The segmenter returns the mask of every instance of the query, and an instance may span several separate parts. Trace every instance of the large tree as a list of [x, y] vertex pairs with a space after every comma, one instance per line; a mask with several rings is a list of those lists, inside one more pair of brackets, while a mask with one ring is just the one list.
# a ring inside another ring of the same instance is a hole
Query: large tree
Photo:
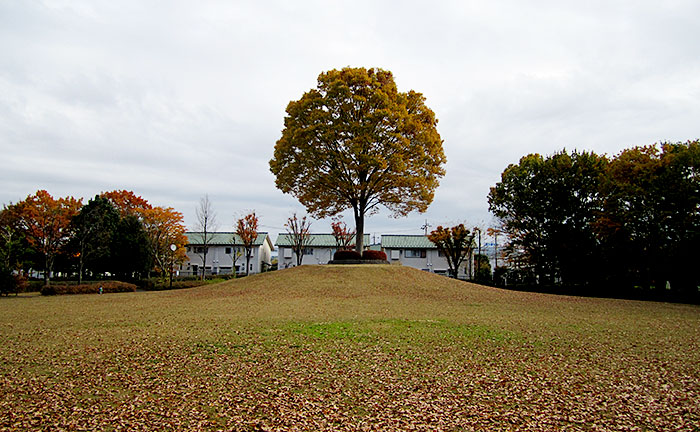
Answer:
[[596, 240], [593, 225], [600, 211], [599, 186], [607, 162], [606, 158], [587, 152], [571, 152], [563, 151], [548, 157], [533, 154], [523, 157], [517, 165], [512, 164], [501, 174], [501, 181], [491, 188], [488, 198], [489, 208], [500, 221], [510, 241], [509, 250], [525, 260], [539, 284], [549, 284], [560, 282], [567, 284], [576, 284], [590, 281], [590, 269], [595, 267], [597, 261]]
[[138, 279], [143, 277], [147, 277], [153, 266], [153, 249], [151, 246], [151, 242], [142, 222], [135, 214], [128, 214], [120, 218], [112, 242], [110, 264], [110, 271], [121, 279], [127, 280]]
[[23, 260], [28, 253], [29, 246], [27, 242], [25, 232], [22, 227], [22, 220], [21, 205], [11, 203], [8, 205], [3, 205], [3, 208], [0, 212], [0, 267], [8, 270], [14, 270], [23, 267]]
[[53, 271], [56, 258], [70, 238], [70, 224], [72, 219], [78, 212], [81, 206], [81, 201], [71, 197], [54, 199], [46, 190], [39, 190], [33, 195], [28, 196], [25, 200], [19, 203], [22, 215], [22, 222], [29, 242], [41, 255], [43, 259], [44, 283], [48, 285]]
[[[185, 235], [186, 230], [182, 213], [176, 211], [170, 207], [154, 207], [143, 211], [143, 223], [147, 237], [148, 236], [156, 271], [160, 274], [162, 278], [171, 277], [173, 266], [187, 261], [186, 250], [187, 237]], [[173, 251], [173, 244], [175, 247]]]
[[636, 147], [624, 150], [609, 163], [601, 190], [605, 210], [598, 219], [596, 227], [602, 242], [602, 253], [607, 262], [615, 265], [615, 271], [608, 269], [612, 282], [651, 287], [665, 291], [667, 282], [671, 282], [672, 287], [681, 291], [696, 291], [700, 280], [695, 269], [696, 250], [700, 234], [700, 141], [684, 143], [664, 143], [659, 146]]
[[71, 220], [72, 237], [70, 244], [78, 262], [79, 283], [81, 283], [86, 269], [94, 272], [102, 272], [106, 270], [110, 260], [112, 242], [120, 217], [118, 212], [108, 199], [100, 196], [96, 196], [85, 205], [80, 210]]
[[277, 143], [270, 166], [278, 188], [297, 197], [313, 216], [321, 218], [335, 215], [352, 207], [356, 226], [356, 250], [361, 251], [363, 247], [365, 216], [377, 211], [380, 204], [385, 206], [396, 216], [403, 216], [414, 210], [424, 212], [431, 203], [440, 178], [444, 175], [443, 165], [446, 161], [442, 146], [442, 140], [436, 129], [437, 120], [432, 110], [427, 107], [423, 95], [414, 91], [398, 92], [391, 72], [379, 69], [345, 68], [319, 74], [317, 88], [307, 92], [297, 101], [290, 102], [286, 109], [285, 126]]

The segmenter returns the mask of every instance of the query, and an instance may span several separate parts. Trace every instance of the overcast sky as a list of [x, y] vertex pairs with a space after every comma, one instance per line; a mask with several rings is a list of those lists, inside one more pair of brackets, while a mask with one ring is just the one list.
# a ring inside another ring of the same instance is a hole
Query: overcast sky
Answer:
[[[347, 66], [378, 67], [392, 71], [400, 91], [414, 90], [423, 93], [437, 116], [447, 158], [446, 172], [429, 212], [392, 220], [385, 211], [366, 219], [368, 233], [420, 233], [421, 224], [491, 223], [486, 196], [506, 166], [528, 153], [550, 154], [564, 148], [615, 154], [627, 147], [700, 138], [700, 1], [630, 1], [220, 1], [0, 1], [0, 203], [17, 202], [41, 188], [56, 196], [90, 197], [111, 189], [131, 189], [154, 205], [171, 206], [184, 214], [187, 227], [193, 227], [199, 198], [208, 193], [223, 230], [232, 230], [235, 219], [251, 209], [259, 214], [263, 230], [277, 235], [291, 212], [305, 213], [296, 199], [277, 190], [268, 164], [282, 129], [286, 105], [313, 87], [320, 72]], [[313, 232], [329, 232], [329, 221], [316, 221]]]

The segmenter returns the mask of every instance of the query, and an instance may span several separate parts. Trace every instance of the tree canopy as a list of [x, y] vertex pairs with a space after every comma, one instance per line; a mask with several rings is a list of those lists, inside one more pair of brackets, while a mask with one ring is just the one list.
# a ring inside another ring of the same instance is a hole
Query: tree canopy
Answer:
[[506, 247], [511, 263], [522, 270], [515, 278], [528, 284], [600, 287], [616, 290], [650, 288], [665, 292], [668, 285], [675, 292], [697, 295], [700, 278], [695, 270], [696, 246], [700, 238], [700, 141], [629, 148], [612, 157], [598, 156], [593, 153], [563, 151], [547, 157], [534, 154], [523, 157], [518, 164], [511, 165], [502, 173], [501, 180], [489, 193], [489, 208], [497, 216], [509, 241]]
[[446, 161], [434, 113], [426, 105], [423, 95], [414, 91], [398, 92], [391, 72], [380, 69], [345, 68], [321, 73], [318, 78], [317, 88], [306, 92], [299, 100], [288, 103], [281, 139], [277, 141], [270, 167], [279, 189], [296, 197], [313, 216], [321, 218], [335, 215], [349, 208], [353, 209], [356, 226], [356, 250], [362, 251], [364, 234], [364, 217], [378, 210], [379, 205], [385, 206], [396, 216], [404, 216], [412, 211], [425, 211], [431, 203], [440, 178], [444, 175], [443, 165]]
[[561, 279], [566, 283], [576, 283], [589, 276], [587, 271], [595, 257], [595, 237], [592, 224], [600, 210], [599, 183], [605, 168], [606, 159], [593, 153], [575, 151], [570, 153], [565, 150], [548, 157], [532, 154], [522, 157], [519, 163], [508, 166], [501, 176], [501, 180], [488, 194], [489, 208], [500, 220], [510, 239], [510, 247], [513, 252], [520, 252], [531, 265], [532, 275], [537, 282], [549, 284]]

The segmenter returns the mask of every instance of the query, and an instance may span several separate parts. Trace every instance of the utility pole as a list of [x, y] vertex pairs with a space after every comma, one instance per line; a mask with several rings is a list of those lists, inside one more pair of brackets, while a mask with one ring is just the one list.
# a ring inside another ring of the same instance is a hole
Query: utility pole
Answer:
[[476, 264], [475, 276], [478, 276], [481, 268], [481, 258], [482, 260], [481, 251], [481, 229], [477, 227], [477, 228], [474, 229], [478, 232], [478, 252]]
[[424, 233], [427, 237], [427, 232], [429, 227], [431, 227], [433, 226], [428, 223], [427, 218], [424, 225], [419, 228], [424, 229]]

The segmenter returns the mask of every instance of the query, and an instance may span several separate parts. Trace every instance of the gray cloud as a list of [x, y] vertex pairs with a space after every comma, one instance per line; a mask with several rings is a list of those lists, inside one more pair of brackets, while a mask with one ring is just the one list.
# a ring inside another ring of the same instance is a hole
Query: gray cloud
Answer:
[[[7, 2], [0, 4], [0, 201], [17, 201], [43, 187], [53, 194], [89, 197], [104, 190], [131, 189], [154, 204], [171, 206], [183, 212], [190, 227], [199, 198], [208, 192], [225, 229], [245, 210], [255, 209], [271, 232], [280, 229], [291, 211], [304, 212], [296, 200], [277, 191], [267, 165], [282, 128], [286, 104], [314, 86], [320, 71], [347, 66], [379, 66], [393, 71], [400, 90], [420, 90], [436, 113], [448, 160], [447, 173], [427, 214], [392, 220], [385, 211], [368, 219], [369, 232], [416, 232], [427, 217], [432, 224], [490, 220], [485, 197], [505, 167], [529, 152], [550, 153], [566, 147], [613, 154], [627, 147], [665, 140], [680, 141], [697, 138], [700, 109], [700, 32], [694, 20], [700, 15], [700, 5], [695, 1], [643, 2], [440, 2], [432, 6], [422, 2], [217, 2]], [[328, 231], [329, 221], [318, 221], [313, 229]]]

